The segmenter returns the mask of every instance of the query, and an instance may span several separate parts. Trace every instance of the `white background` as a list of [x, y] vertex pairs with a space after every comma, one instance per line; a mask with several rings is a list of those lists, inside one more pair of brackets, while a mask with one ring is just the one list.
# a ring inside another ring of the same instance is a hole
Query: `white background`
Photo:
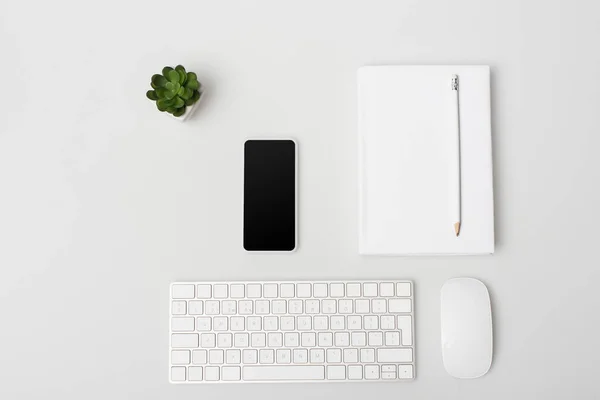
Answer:
[[[3, 1], [0, 11], [0, 399], [364, 399], [370, 397], [424, 399], [591, 399], [600, 397], [598, 259], [600, 183], [600, 8], [596, 1], [521, 0], [293, 1]], [[497, 248], [495, 255], [478, 257], [370, 258], [357, 256], [356, 69], [364, 64], [491, 64]], [[168, 283], [175, 280], [309, 279], [412, 278], [416, 286], [417, 380], [406, 384], [277, 384], [178, 386], [168, 384]], [[241, 250], [242, 142], [249, 136], [296, 137], [300, 147], [300, 249], [293, 255], [248, 255]], [[492, 292], [496, 358], [487, 376], [473, 381], [458, 381], [447, 375], [442, 367], [439, 328], [439, 289], [445, 280], [458, 275], [482, 278]], [[192, 121], [181, 124], [158, 112], [145, 95], [152, 74], [178, 62], [197, 72], [207, 94]]]

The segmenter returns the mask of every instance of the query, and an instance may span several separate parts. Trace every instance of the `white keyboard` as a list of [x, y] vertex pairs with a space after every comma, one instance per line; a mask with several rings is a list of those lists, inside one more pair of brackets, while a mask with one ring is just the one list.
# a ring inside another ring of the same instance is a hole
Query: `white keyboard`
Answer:
[[413, 300], [413, 287], [410, 281], [380, 281], [274, 282], [213, 282], [175, 283], [171, 284], [169, 378], [172, 383], [308, 381], [401, 381], [414, 379], [415, 374]]

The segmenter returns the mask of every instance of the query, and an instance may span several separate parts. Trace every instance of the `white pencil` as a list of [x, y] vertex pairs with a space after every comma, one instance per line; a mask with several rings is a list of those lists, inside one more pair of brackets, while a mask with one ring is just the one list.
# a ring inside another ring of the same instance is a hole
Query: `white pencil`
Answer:
[[451, 146], [452, 152], [450, 164], [451, 181], [450, 188], [450, 209], [452, 222], [456, 236], [459, 236], [461, 223], [461, 165], [460, 142], [460, 124], [459, 101], [459, 88], [458, 75], [452, 75], [451, 85], [453, 109], [452, 113], [453, 117], [451, 130], [452, 130]]

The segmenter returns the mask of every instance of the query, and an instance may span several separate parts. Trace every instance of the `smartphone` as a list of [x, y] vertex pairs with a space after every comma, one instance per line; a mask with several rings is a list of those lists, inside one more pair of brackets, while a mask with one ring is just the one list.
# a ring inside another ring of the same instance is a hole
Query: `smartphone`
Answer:
[[243, 248], [248, 251], [284, 252], [295, 251], [297, 243], [297, 146], [295, 141], [291, 139], [248, 139], [244, 145], [244, 195], [243, 218]]

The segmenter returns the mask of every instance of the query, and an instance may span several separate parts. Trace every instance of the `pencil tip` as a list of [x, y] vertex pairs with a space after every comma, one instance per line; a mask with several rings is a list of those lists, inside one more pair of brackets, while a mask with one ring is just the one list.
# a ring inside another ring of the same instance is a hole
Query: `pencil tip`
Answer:
[[454, 229], [455, 229], [456, 236], [459, 236], [460, 230], [460, 222], [456, 222], [454, 225]]

